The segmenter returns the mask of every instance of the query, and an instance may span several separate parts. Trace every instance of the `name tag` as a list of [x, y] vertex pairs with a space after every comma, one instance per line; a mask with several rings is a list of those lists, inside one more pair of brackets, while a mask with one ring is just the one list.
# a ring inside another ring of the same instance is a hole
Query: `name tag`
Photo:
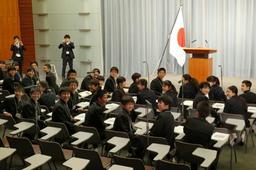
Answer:
[[66, 51], [67, 56], [69, 54], [71, 53], [68, 51]]
[[20, 57], [22, 56], [18, 53], [17, 52], [16, 57]]

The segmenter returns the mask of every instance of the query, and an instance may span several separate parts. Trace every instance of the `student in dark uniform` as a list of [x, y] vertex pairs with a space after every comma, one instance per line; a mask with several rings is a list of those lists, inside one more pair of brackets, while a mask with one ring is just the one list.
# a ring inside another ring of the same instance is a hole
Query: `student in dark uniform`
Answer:
[[0, 80], [4, 80], [5, 77], [6, 79], [7, 74], [6, 69], [6, 65], [4, 61], [0, 61]]
[[137, 84], [141, 76], [141, 74], [139, 73], [134, 73], [132, 76], [133, 83], [130, 85], [128, 93], [137, 94], [138, 93], [138, 89]]
[[80, 89], [83, 90], [89, 91], [90, 89], [89, 90], [89, 85], [90, 81], [97, 78], [100, 74], [100, 70], [97, 68], [95, 68], [90, 72], [88, 74], [83, 80], [81, 84], [81, 85]]
[[8, 70], [8, 75], [4, 80], [2, 85], [2, 89], [5, 90], [9, 91], [12, 94], [14, 94], [14, 89], [15, 87], [20, 85], [21, 84], [20, 80], [16, 79], [15, 80], [15, 75], [17, 71], [16, 71], [15, 67], [9, 67]]
[[76, 80], [77, 78], [77, 74], [76, 70], [72, 69], [70, 69], [67, 74], [67, 78], [63, 80], [60, 86], [61, 87], [68, 87], [68, 82], [71, 80]]
[[77, 91], [78, 85], [78, 81], [76, 80], [69, 80], [68, 84], [68, 88], [70, 91], [70, 98], [68, 102], [68, 104], [70, 111], [73, 116], [79, 114], [79, 112], [76, 107], [76, 106], [79, 102], [79, 95]]
[[197, 108], [197, 104], [202, 101], [206, 101], [209, 102], [209, 98], [210, 84], [207, 82], [203, 82], [199, 84], [199, 91], [195, 97], [193, 104], [193, 108], [195, 109]]
[[160, 96], [158, 99], [158, 108], [160, 112], [153, 126], [150, 131], [150, 135], [153, 136], [166, 138], [172, 148], [174, 148], [174, 140], [175, 142], [174, 133], [174, 118], [171, 113], [170, 111], [171, 105], [171, 98], [168, 96]]
[[177, 107], [178, 105], [178, 97], [177, 99], [178, 93], [174, 85], [173, 85], [171, 81], [167, 80], [165, 80], [164, 82], [163, 80], [163, 85], [162, 87], [163, 91], [163, 95], [166, 95], [171, 97], [172, 101], [172, 107]]
[[112, 97], [111, 101], [118, 102], [120, 102], [122, 98], [125, 94], [125, 92], [123, 88], [124, 88], [126, 81], [125, 77], [119, 76], [121, 77], [118, 77], [116, 81], [117, 83], [117, 87], [114, 91], [112, 95]]
[[154, 91], [157, 96], [160, 96], [162, 93], [162, 87], [163, 81], [162, 83], [164, 76], [165, 78], [166, 73], [166, 69], [164, 68], [159, 68], [157, 72], [157, 77], [151, 81], [150, 85], [150, 89]]
[[35, 74], [34, 73], [34, 78], [38, 84], [40, 80], [38, 65], [38, 62], [36, 61], [32, 61], [30, 64], [30, 68], [32, 68], [33, 69]]
[[179, 98], [182, 98], [182, 93], [184, 94], [184, 98], [193, 99], [194, 99], [198, 91], [198, 81], [190, 76], [189, 74], [184, 74], [182, 78], [183, 84], [184, 85], [180, 87]]
[[96, 79], [97, 80], [99, 81], [99, 85], [101, 89], [103, 89], [105, 81], [105, 78], [103, 76], [99, 75], [98, 75]]
[[220, 84], [219, 79], [215, 76], [209, 76], [207, 79], [207, 81], [210, 85], [211, 89], [210, 87], [209, 98], [210, 100], [219, 101], [225, 101], [226, 99], [226, 98], [225, 94], [223, 90], [220, 86]]
[[19, 67], [19, 72], [22, 76], [22, 67], [24, 58], [24, 54], [25, 48], [19, 36], [14, 36], [14, 42], [11, 46], [10, 50], [12, 51], [12, 59], [13, 61], [18, 63]]
[[41, 92], [41, 96], [39, 100], [37, 101], [41, 104], [39, 105], [44, 105], [51, 111], [52, 111], [55, 104], [55, 100], [57, 99], [55, 92], [54, 92], [50, 89], [49, 88], [48, 83], [45, 81], [40, 81], [39, 83], [39, 87]]
[[252, 85], [251, 81], [247, 80], [243, 80], [245, 81], [242, 81], [241, 87], [241, 91], [244, 93], [239, 96], [243, 98], [244, 98], [248, 105], [249, 104], [256, 104], [256, 94], [250, 91]]
[[89, 87], [92, 94], [90, 97], [89, 102], [90, 100], [90, 105], [91, 105], [95, 102], [97, 101], [97, 93], [100, 89], [101, 91], [101, 88], [98, 80], [96, 79], [94, 79], [90, 81]]
[[60, 88], [59, 95], [60, 99], [59, 100], [55, 105], [52, 114], [52, 121], [56, 122], [60, 122], [65, 124], [70, 134], [76, 133], [75, 132], [75, 126], [74, 124], [76, 121], [72, 116], [70, 112], [70, 110], [68, 106], [68, 102], [70, 98], [70, 92], [68, 88]]
[[98, 131], [102, 140], [105, 139], [105, 135], [104, 131], [106, 126], [104, 123], [104, 113], [102, 113], [106, 110], [105, 105], [107, 104], [107, 100], [108, 96], [106, 91], [102, 90], [99, 90], [97, 93], [96, 99], [97, 99], [95, 103], [92, 104], [89, 108], [87, 113], [86, 114], [85, 120], [84, 124], [87, 126], [95, 127]]
[[116, 79], [118, 75], [119, 71], [117, 67], [112, 67], [110, 70], [110, 77], [108, 78], [107, 79], [105, 83], [104, 90], [105, 90], [110, 93], [113, 93], [116, 88], [117, 84], [116, 86]]
[[67, 64], [69, 64], [69, 69], [73, 69], [73, 60], [75, 57], [73, 50], [75, 48], [74, 43], [70, 41], [70, 35], [66, 34], [63, 41], [58, 47], [59, 49], [63, 48], [62, 49], [61, 57], [63, 61], [62, 70], [62, 76], [63, 80], [65, 77], [65, 73]]
[[43, 70], [46, 74], [46, 82], [48, 83], [49, 89], [50, 87], [53, 91], [54, 90], [55, 93], [58, 94], [59, 88], [59, 87], [56, 82], [56, 76], [51, 72], [51, 68], [50, 64], [45, 64], [43, 68]]
[[24, 88], [26, 93], [29, 94], [30, 94], [30, 89], [34, 87], [35, 85], [36, 87], [36, 79], [34, 77], [34, 70], [32, 68], [28, 68], [27, 71], [26, 75], [23, 79], [22, 81], [22, 85]]

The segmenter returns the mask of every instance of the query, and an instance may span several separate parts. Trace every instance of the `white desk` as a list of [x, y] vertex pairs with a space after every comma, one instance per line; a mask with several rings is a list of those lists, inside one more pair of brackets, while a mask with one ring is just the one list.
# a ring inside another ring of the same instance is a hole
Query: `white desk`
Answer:
[[[137, 116], [139, 117], [143, 117], [147, 115], [147, 108], [141, 107], [138, 108], [134, 110], [137, 112], [139, 112], [141, 113]], [[148, 108], [148, 112], [149, 114], [152, 110], [153, 109]]]
[[79, 145], [89, 139], [93, 136], [93, 133], [79, 131], [79, 132], [76, 133], [71, 136], [73, 137], [79, 139], [75, 141], [71, 143], [71, 144], [75, 146]]
[[177, 112], [171, 112], [174, 118], [174, 120], [178, 119], [181, 115], [181, 113]]
[[123, 166], [115, 164], [111, 166], [108, 170], [133, 170], [133, 168], [131, 167]]
[[184, 130], [184, 126], [178, 125], [180, 126], [175, 126], [174, 129], [174, 133], [178, 134], [178, 137], [177, 135], [175, 139], [177, 140], [181, 140], [185, 135]]
[[115, 103], [110, 103], [112, 104], [108, 104], [105, 106], [107, 110], [104, 111], [105, 114], [109, 113], [115, 110], [119, 107], [119, 105]]
[[46, 135], [40, 138], [43, 140], [48, 140], [55, 136], [56, 135], [61, 131], [61, 128], [53, 127], [51, 127], [49, 126], [39, 131], [46, 134]]
[[112, 129], [116, 118], [114, 117], [112, 117], [107, 119], [103, 122], [106, 124], [107, 124], [109, 125], [105, 128], [107, 129]]
[[63, 163], [63, 165], [72, 169], [77, 170], [81, 170], [85, 169], [88, 164], [89, 164], [90, 160], [86, 159], [79, 158], [75, 157], [71, 157], [71, 158]]
[[228, 142], [230, 134], [220, 133], [221, 132], [216, 132], [212, 134], [211, 139], [215, 141], [217, 141], [214, 145], [215, 148], [220, 148]]
[[251, 115], [251, 118], [256, 119], [256, 107], [252, 106], [248, 106], [248, 110], [247, 108], [248, 112], [254, 113]]
[[183, 102], [184, 106], [193, 107], [193, 101], [191, 100], [186, 100]]
[[151, 145], [147, 147], [147, 150], [157, 153], [157, 156], [153, 159], [154, 161], [161, 160], [169, 153], [170, 147], [169, 145], [160, 144], [154, 143], [151, 144]]
[[16, 149], [12, 148], [10, 148], [0, 147], [0, 161], [1, 161], [9, 157], [15, 153]]
[[51, 158], [51, 157], [46, 155], [40, 154], [36, 154], [24, 160], [29, 163], [31, 164], [27, 167], [22, 170], [30, 170], [35, 169], [43, 165], [52, 159]]
[[47, 116], [52, 117], [52, 112], [49, 112], [47, 115]]
[[225, 106], [225, 104], [223, 103], [214, 103], [213, 105], [212, 103], [212, 108], [217, 109], [222, 109], [223, 110]]
[[194, 150], [192, 154], [199, 157], [204, 158], [204, 160], [201, 164], [200, 166], [204, 168], [208, 168], [213, 162], [216, 158], [217, 154], [217, 151], [203, 148], [198, 148]]
[[84, 113], [82, 113], [74, 117], [74, 119], [80, 120], [76, 122], [75, 125], [78, 126], [82, 124], [83, 123], [84, 123], [85, 118], [86, 114]]
[[229, 118], [224, 122], [228, 124], [235, 125], [236, 126], [235, 130], [240, 131], [242, 131], [245, 127], [245, 121], [241, 119], [237, 119]]
[[12, 94], [5, 97], [6, 98], [14, 98], [15, 96], [16, 95]]
[[85, 98], [93, 94], [89, 91], [82, 91], [84, 92], [80, 92], [79, 95], [80, 100], [81, 98]]
[[207, 118], [206, 116], [206, 121], [211, 124], [214, 123], [215, 119], [214, 117], [208, 116]]
[[25, 131], [29, 129], [34, 126], [34, 123], [28, 122], [21, 122], [19, 123], [14, 125], [14, 127], [18, 128], [18, 129], [11, 132], [9, 133], [12, 135], [16, 135]]
[[81, 102], [77, 104], [77, 107], [84, 108], [88, 107], [90, 104], [89, 102]]
[[3, 125], [9, 121], [5, 119], [0, 119], [0, 126]]
[[[138, 122], [134, 124], [134, 127], [138, 129], [136, 131], [135, 134], [140, 135], [146, 134], [147, 130], [147, 122], [141, 121]], [[152, 127], [153, 125], [154, 124], [149, 122], [148, 124], [149, 128], [149, 131]]]
[[129, 138], [117, 137], [116, 136], [112, 138], [107, 141], [107, 143], [114, 145], [116, 146], [109, 151], [109, 152], [114, 153], [116, 153], [122, 149], [128, 144], [130, 140]]

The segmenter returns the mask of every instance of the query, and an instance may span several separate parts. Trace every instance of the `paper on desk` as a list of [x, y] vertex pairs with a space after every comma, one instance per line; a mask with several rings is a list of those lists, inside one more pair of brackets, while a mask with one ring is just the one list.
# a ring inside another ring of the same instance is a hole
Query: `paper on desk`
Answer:
[[88, 102], [81, 102], [76, 105], [81, 108], [85, 108], [89, 106], [91, 104]]
[[104, 123], [112, 125], [114, 124], [116, 118], [114, 117], [110, 118], [108, 118], [108, 119], [104, 121]]
[[85, 118], [85, 113], [82, 113], [74, 117], [75, 119], [80, 120], [84, 120]]
[[84, 98], [89, 96], [93, 94], [89, 91], [82, 91], [84, 92], [80, 92], [79, 95], [81, 98]]
[[[146, 116], [147, 113], [146, 112], [147, 108], [140, 107], [138, 108], [134, 111], [142, 113], [138, 115], [138, 117], [142, 117]], [[150, 113], [152, 110], [153, 109], [148, 109], [148, 113]]]
[[175, 126], [174, 131], [175, 133], [179, 134], [184, 133], [184, 129], [183, 131], [184, 127], [185, 126], [182, 126], [178, 125], [180, 126]]
[[211, 137], [212, 140], [220, 141], [223, 140], [223, 141], [228, 139], [229, 138], [229, 134], [222, 133], [218, 132], [217, 132], [213, 133], [213, 135]]

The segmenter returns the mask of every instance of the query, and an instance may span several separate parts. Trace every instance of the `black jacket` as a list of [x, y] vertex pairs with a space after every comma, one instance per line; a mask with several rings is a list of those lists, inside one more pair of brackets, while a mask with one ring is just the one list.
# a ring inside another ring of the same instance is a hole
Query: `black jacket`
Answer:
[[49, 87], [50, 88], [55, 91], [56, 95], [58, 93], [59, 89], [59, 88], [56, 82], [56, 78], [54, 74], [55, 73], [49, 72], [47, 73], [46, 74], [46, 82], [48, 83]]
[[2, 87], [3, 90], [7, 90], [12, 94], [14, 94], [14, 88], [18, 85], [20, 85], [20, 80], [10, 77], [6, 77], [3, 82]]
[[17, 112], [18, 113], [22, 114], [23, 107], [24, 105], [24, 101], [22, 100], [18, 102], [17, 98], [15, 97], [11, 98], [5, 98], [4, 102], [2, 103], [1, 103], [0, 107], [0, 111], [1, 113], [6, 112], [11, 113], [14, 119], [17, 120], [19, 119], [16, 116]]
[[70, 44], [62, 43], [60, 44], [58, 48], [60, 48], [58, 49], [62, 48], [62, 53], [61, 55], [62, 59], [67, 58], [73, 58], [71, 59], [75, 58], [73, 51], [73, 50], [75, 47], [73, 42], [68, 43]]
[[177, 95], [178, 95], [176, 91], [170, 90], [166, 92], [162, 95], [166, 95], [171, 97], [172, 101], [171, 106], [173, 107], [177, 107], [178, 105], [178, 100]]
[[203, 93], [199, 91], [195, 97], [195, 99], [193, 101], [193, 108], [196, 109], [198, 103], [202, 101], [207, 101], [208, 102], [209, 101], [208, 97], [206, 97]]
[[36, 84], [36, 79], [32, 77], [33, 78], [26, 76], [25, 76], [22, 81], [21, 83], [24, 88], [26, 93], [29, 94], [31, 88], [35, 86]]
[[250, 91], [248, 91], [244, 92], [244, 93], [240, 95], [240, 97], [244, 98], [247, 103], [250, 104], [256, 104], [256, 94]]
[[53, 108], [54, 107], [56, 98], [56, 94], [52, 91], [50, 89], [45, 91], [44, 91], [41, 96], [39, 100], [38, 101], [41, 105], [45, 105], [47, 108], [48, 106], [48, 108], [51, 112]]
[[184, 84], [182, 89], [182, 86], [181, 85], [179, 93], [179, 98], [182, 98], [182, 91], [184, 94], [184, 98], [190, 99], [194, 99], [196, 95], [198, 92], [198, 88], [193, 85], [193, 83], [186, 83], [188, 84]]
[[144, 90], [139, 92], [137, 98], [137, 102], [135, 103], [145, 105], [147, 104], [146, 100], [148, 100], [152, 105], [154, 112], [156, 113], [157, 102], [156, 104], [157, 97], [153, 91], [147, 88], [145, 89]]
[[137, 94], [138, 94], [139, 91], [136, 83], [134, 81], [130, 86], [128, 92], [128, 93]]
[[[12, 44], [10, 49], [12, 52], [12, 59], [15, 61], [23, 61], [24, 57], [24, 55], [25, 47], [22, 45], [19, 46], [19, 47], [15, 45]], [[20, 56], [21, 57], [18, 56], [19, 54]]]
[[210, 89], [209, 96], [210, 100], [219, 101], [225, 101], [226, 99], [226, 98], [225, 94], [223, 90], [220, 86], [216, 85], [212, 86]]
[[81, 90], [85, 90], [89, 91], [90, 89], [89, 90], [89, 85], [90, 81], [94, 78], [90, 75], [87, 75], [83, 80], [80, 87]]
[[71, 93], [70, 96], [70, 98], [68, 102], [68, 105], [72, 115], [77, 114], [76, 109], [76, 104], [80, 103], [79, 102], [79, 96], [77, 92], [73, 93]]
[[3, 71], [0, 67], [0, 80], [4, 80], [4, 77], [5, 79], [7, 75], [6, 71]]
[[38, 119], [41, 113], [40, 104], [38, 103], [37, 105], [31, 98], [30, 101], [26, 102], [23, 107], [22, 112], [22, 117], [25, 118], [30, 119], [34, 119], [35, 121], [36, 111], [38, 115]]
[[120, 102], [122, 98], [125, 94], [125, 91], [122, 89], [118, 87], [118, 88], [115, 89], [112, 95], [112, 97], [111, 101], [118, 102]]
[[155, 95], [160, 96], [162, 93], [162, 84], [163, 84], [162, 80], [157, 77], [158, 78], [153, 79], [150, 84], [150, 89], [154, 91]]
[[110, 76], [108, 79], [107, 77], [107, 79], [104, 86], [104, 90], [105, 90], [110, 93], [114, 92], [114, 91], [116, 88], [116, 82], [114, 78]]

